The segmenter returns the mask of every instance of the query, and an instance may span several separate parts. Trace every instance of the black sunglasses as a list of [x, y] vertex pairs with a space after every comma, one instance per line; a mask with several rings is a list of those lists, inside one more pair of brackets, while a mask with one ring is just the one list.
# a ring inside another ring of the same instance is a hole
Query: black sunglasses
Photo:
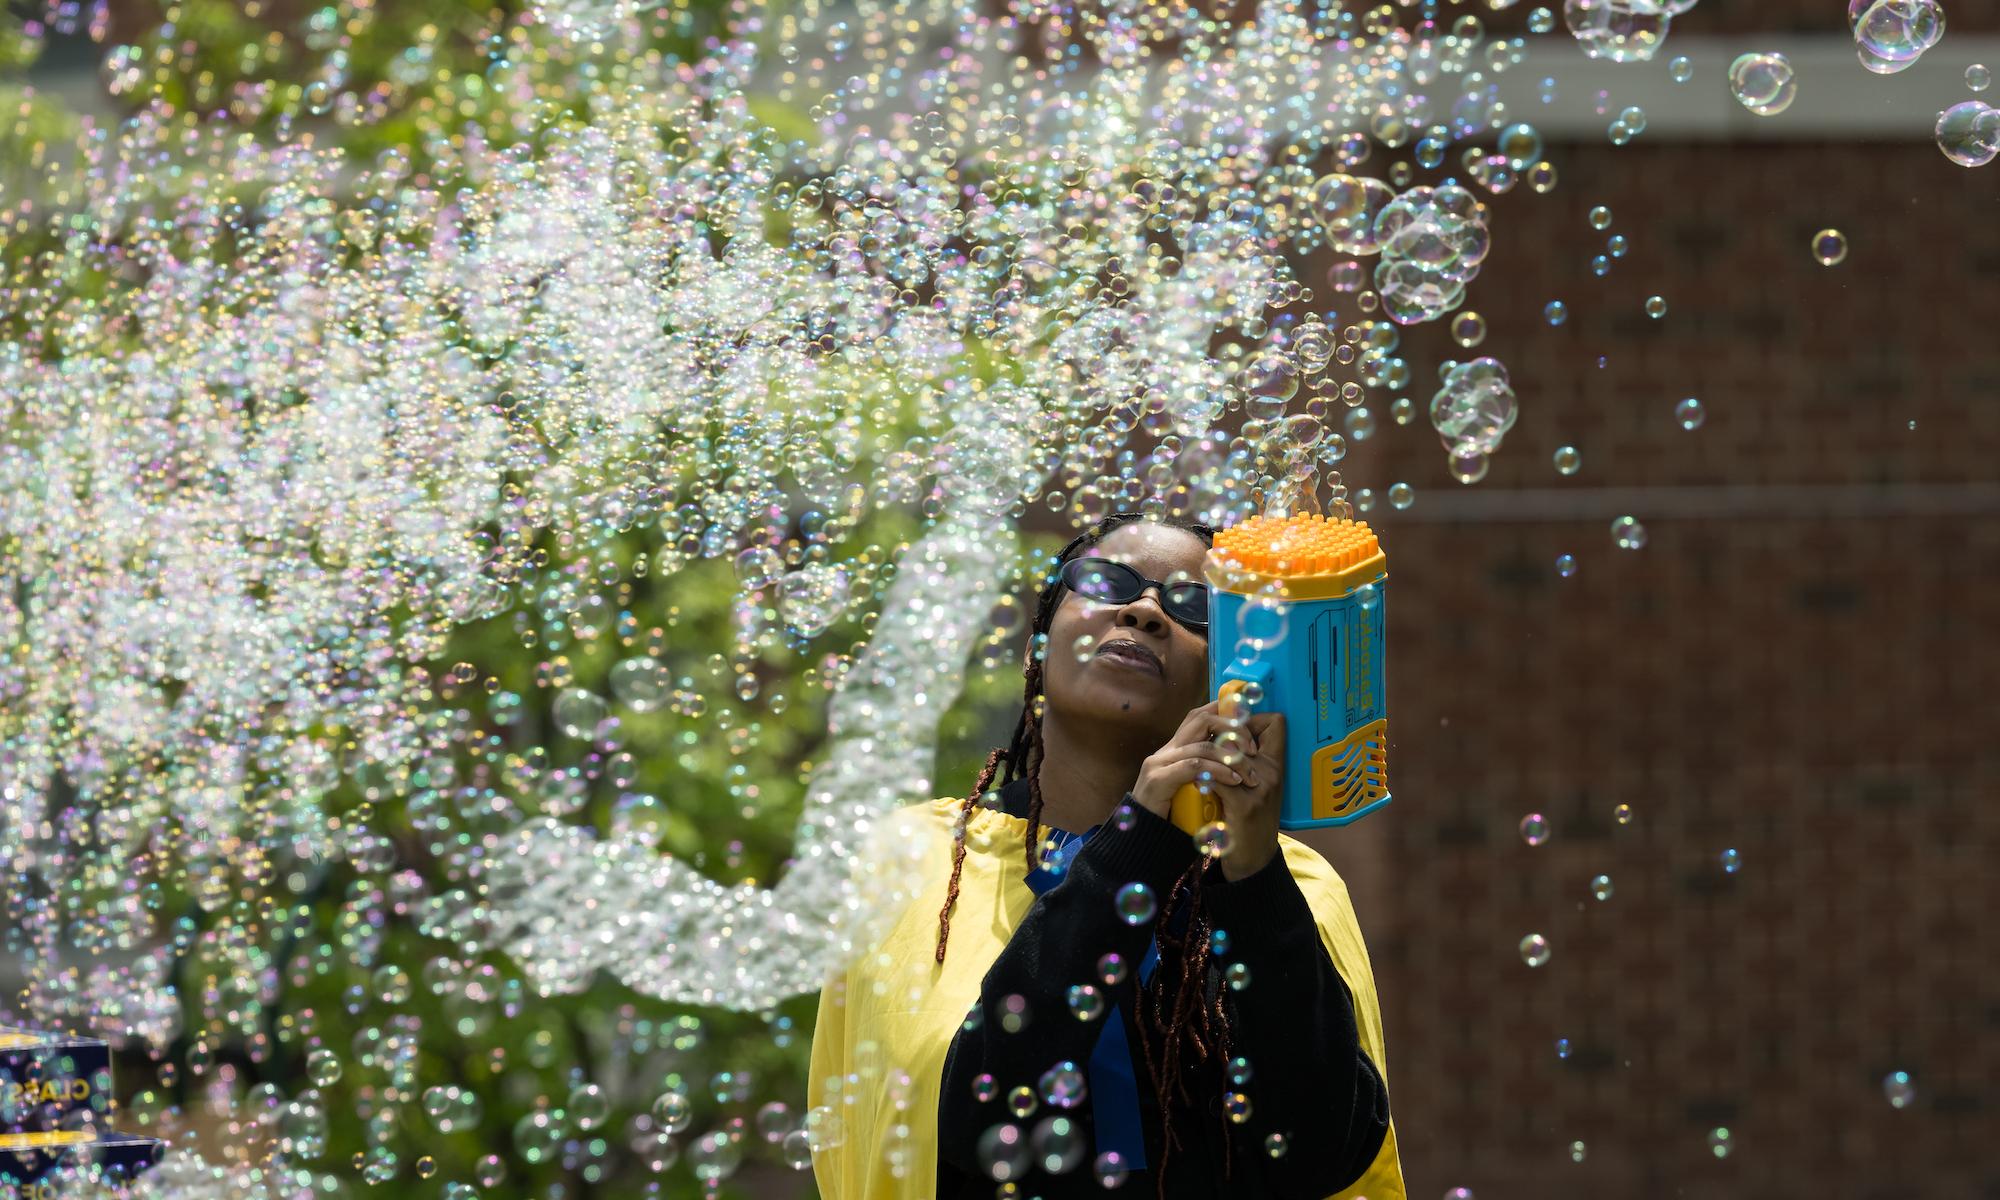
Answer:
[[1134, 601], [1151, 588], [1159, 589], [1161, 607], [1169, 617], [1189, 630], [1206, 637], [1209, 623], [1209, 588], [1205, 583], [1185, 580], [1171, 583], [1148, 579], [1130, 565], [1103, 558], [1072, 559], [1063, 565], [1060, 575], [1063, 585], [1071, 591], [1092, 601], [1109, 604], [1126, 604]]

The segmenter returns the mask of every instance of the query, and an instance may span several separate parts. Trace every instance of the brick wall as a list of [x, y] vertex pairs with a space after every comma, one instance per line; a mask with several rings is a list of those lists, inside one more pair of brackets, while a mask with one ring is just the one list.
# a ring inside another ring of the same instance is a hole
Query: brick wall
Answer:
[[[1521, 190], [1495, 201], [1493, 256], [1470, 292], [1520, 393], [1522, 416], [1482, 484], [1457, 485], [1424, 418], [1352, 447], [1350, 485], [1415, 484], [1411, 511], [1374, 510], [1391, 557], [1392, 809], [1352, 829], [1316, 839], [1352, 884], [1385, 1004], [1392, 1092], [1413, 1197], [1467, 1185], [1482, 1199], [1559, 1196], [1751, 1198], [2000, 1196], [2000, 968], [1987, 922], [2000, 897], [2000, 471], [2000, 174], [1952, 166], [1932, 146], [1561, 147], [1562, 186], [1546, 197]], [[1606, 203], [1633, 248], [1606, 279], [1591, 276], [1589, 206]], [[1622, 487], [1645, 487], [1646, 548], [1616, 550], [1607, 525]], [[1846, 230], [1853, 249], [1842, 266], [1818, 266], [1807, 241], [1823, 225]], [[1434, 329], [1407, 338], [1413, 365], [1462, 356]], [[1884, 1099], [1883, 1076], [1900, 1068], [1915, 1077], [1916, 1100], [1899, 1112]], [[1550, 816], [1553, 839], [1530, 849], [1515, 827], [1531, 809]], [[1531, 931], [1552, 940], [1552, 962], [1530, 970], [1515, 947]], [[1506, 492], [1546, 488], [1538, 513], [1505, 519]], [[1690, 433], [1672, 419], [1679, 397], [1702, 397], [1708, 421]], [[1558, 477], [1549, 456], [1565, 442], [1584, 451], [1579, 475]], [[1551, 330], [1539, 314], [1552, 297], [1570, 305], [1569, 323]], [[1713, 1126], [1729, 1127], [1735, 1148], [1718, 1161], [1706, 1140]], [[1611, 875], [1616, 895], [1601, 904], [1587, 890], [1594, 874]], [[1669, 299], [1664, 322], [1642, 315], [1649, 294]], [[1552, 567], [1565, 551], [1581, 565], [1566, 581]], [[1725, 875], [1717, 855], [1739, 850], [1741, 872]]]

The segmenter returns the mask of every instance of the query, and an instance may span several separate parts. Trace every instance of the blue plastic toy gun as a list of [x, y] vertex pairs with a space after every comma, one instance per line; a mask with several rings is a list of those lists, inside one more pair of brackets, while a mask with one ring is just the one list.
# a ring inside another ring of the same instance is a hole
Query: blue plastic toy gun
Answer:
[[[1386, 773], [1386, 704], [1383, 675], [1386, 560], [1375, 534], [1364, 522], [1301, 515], [1286, 517], [1254, 517], [1217, 534], [1203, 570], [1211, 589], [1209, 645], [1210, 679], [1218, 699], [1232, 699], [1236, 712], [1285, 714], [1288, 743], [1280, 827], [1298, 829], [1350, 823], [1390, 802]], [[1192, 834], [1220, 817], [1220, 803], [1190, 784], [1177, 793], [1171, 813], [1176, 824]]]

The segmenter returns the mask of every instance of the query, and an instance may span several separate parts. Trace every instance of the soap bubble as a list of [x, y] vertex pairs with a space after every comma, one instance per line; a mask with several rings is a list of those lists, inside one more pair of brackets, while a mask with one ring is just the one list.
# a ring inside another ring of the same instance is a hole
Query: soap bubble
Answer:
[[1736, 848], [1726, 848], [1719, 856], [1719, 862], [1723, 871], [1727, 874], [1733, 875], [1739, 873], [1741, 866], [1741, 854]]
[[1848, 244], [1846, 236], [1840, 230], [1829, 228], [1818, 231], [1812, 238], [1812, 254], [1816, 261], [1825, 266], [1837, 265], [1846, 259], [1848, 252]]
[[1134, 881], [1123, 885], [1115, 892], [1114, 903], [1115, 911], [1124, 923], [1134, 926], [1145, 924], [1153, 919], [1157, 907], [1153, 890], [1143, 882]]
[[1974, 63], [1968, 66], [1964, 73], [1964, 78], [1967, 88], [1975, 93], [1985, 91], [1990, 87], [1992, 80], [1991, 70], [1983, 64]]
[[1969, 167], [1984, 166], [2000, 154], [2000, 112], [1978, 100], [1967, 100], [1954, 105], [1940, 113], [1935, 129], [1936, 142], [1946, 157], [1958, 165]]
[[1737, 57], [1729, 67], [1728, 76], [1731, 93], [1743, 107], [1756, 114], [1766, 116], [1779, 114], [1786, 110], [1796, 97], [1797, 87], [1794, 71], [1788, 59], [1781, 53], [1747, 52]]
[[1468, 310], [1455, 315], [1450, 323], [1451, 336], [1461, 347], [1470, 348], [1475, 347], [1485, 340], [1487, 332], [1487, 324], [1483, 316], [1476, 312]]
[[1675, 418], [1684, 430], [1691, 431], [1700, 427], [1705, 419], [1705, 410], [1699, 398], [1690, 397], [1680, 400], [1675, 407]]
[[1644, 304], [1644, 311], [1648, 317], [1656, 320], [1664, 318], [1668, 310], [1668, 305], [1663, 297], [1655, 295], [1647, 298]]
[[1713, 1156], [1719, 1159], [1727, 1157], [1733, 1148], [1733, 1141], [1731, 1131], [1725, 1127], [1716, 1127], [1710, 1131], [1707, 1137], [1707, 1144]]
[[1084, 1072], [1075, 1062], [1065, 1060], [1054, 1065], [1044, 1072], [1039, 1079], [1039, 1092], [1042, 1100], [1053, 1107], [1068, 1109], [1082, 1104], [1086, 1094], [1086, 1084]]
[[1023, 1130], [1017, 1125], [1003, 1123], [990, 1127], [979, 1136], [976, 1143], [976, 1154], [981, 1169], [989, 1178], [1002, 1183], [1018, 1180], [1028, 1172], [1031, 1160], [1030, 1150]]
[[1574, 446], [1566, 445], [1557, 448], [1552, 457], [1553, 466], [1562, 476], [1573, 476], [1580, 470], [1582, 458], [1580, 451]]
[[1673, 58], [1669, 64], [1669, 76], [1675, 83], [1685, 83], [1692, 79], [1694, 72], [1692, 61], [1685, 55]]
[[1551, 956], [1551, 949], [1546, 937], [1537, 933], [1532, 933], [1522, 939], [1518, 948], [1523, 962], [1531, 968], [1538, 968], [1546, 964]]
[[1901, 1109], [1909, 1107], [1915, 1101], [1916, 1091], [1911, 1076], [1907, 1071], [1897, 1070], [1885, 1075], [1883, 1082], [1883, 1091], [1891, 1107]]
[[1576, 558], [1569, 553], [1559, 554], [1556, 560], [1555, 565], [1558, 576], [1565, 579], [1573, 577], [1577, 573], [1578, 566]]
[[[1088, 1152], [1088, 1137], [1078, 1120], [1065, 1116], [1054, 1116], [1037, 1123], [1031, 1139], [1033, 1163], [1043, 1171], [1053, 1175], [1060, 1175], [1075, 1169]], [[1077, 1078], [1081, 1086], [1081, 1072]]]
[[1105, 1008], [1105, 1001], [1102, 993], [1095, 985], [1085, 984], [1077, 984], [1070, 987], [1068, 993], [1068, 1006], [1073, 1015], [1080, 1021], [1094, 1021], [1103, 1015]]
[[1097, 964], [1097, 978], [1107, 987], [1117, 986], [1126, 976], [1128, 968], [1124, 958], [1114, 951], [1101, 956]]
[[1474, 484], [1485, 478], [1490, 468], [1490, 457], [1474, 443], [1468, 442], [1453, 450], [1450, 456], [1449, 469], [1454, 479], [1463, 484]]
[[1540, 846], [1548, 840], [1551, 830], [1549, 821], [1543, 814], [1537, 812], [1524, 815], [1519, 824], [1519, 832], [1524, 842], [1531, 847]]
[[1568, 315], [1568, 308], [1562, 300], [1552, 300], [1545, 306], [1544, 314], [1549, 326], [1560, 326], [1566, 322]]
[[1391, 485], [1387, 492], [1388, 499], [1392, 507], [1400, 511], [1409, 509], [1413, 505], [1415, 498], [1415, 489], [1406, 482], [1396, 482]]
[[1226, 822], [1218, 820], [1203, 825], [1194, 836], [1194, 842], [1197, 850], [1205, 857], [1218, 860], [1229, 852], [1232, 842], [1230, 830]]
[[1628, 515], [1616, 518], [1612, 523], [1611, 530], [1614, 542], [1620, 549], [1635, 550], [1643, 548], [1647, 539], [1647, 532], [1642, 524], [1634, 517]]
[[1614, 895], [1614, 887], [1610, 875], [1600, 874], [1592, 878], [1590, 885], [1590, 892], [1595, 899], [1601, 902], [1608, 901]]

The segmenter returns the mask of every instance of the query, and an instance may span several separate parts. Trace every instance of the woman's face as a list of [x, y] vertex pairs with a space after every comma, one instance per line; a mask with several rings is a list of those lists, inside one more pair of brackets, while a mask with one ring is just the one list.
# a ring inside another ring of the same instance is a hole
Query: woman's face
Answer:
[[[1051, 619], [1044, 671], [1047, 716], [1075, 725], [1102, 730], [1106, 737], [1142, 744], [1146, 754], [1167, 742], [1189, 710], [1208, 701], [1207, 640], [1170, 618], [1161, 607], [1157, 589], [1152, 589], [1126, 604], [1103, 603], [1066, 591]], [[1199, 580], [1207, 545], [1192, 532], [1146, 521], [1118, 527], [1077, 557], [1100, 557], [1123, 562], [1151, 581]]]

